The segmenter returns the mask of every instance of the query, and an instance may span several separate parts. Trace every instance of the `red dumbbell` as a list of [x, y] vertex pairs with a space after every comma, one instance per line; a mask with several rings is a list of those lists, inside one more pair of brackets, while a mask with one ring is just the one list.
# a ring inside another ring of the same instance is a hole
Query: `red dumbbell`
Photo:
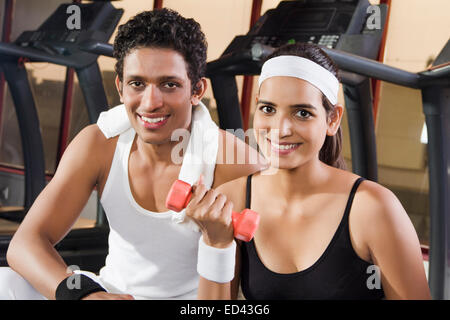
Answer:
[[[232, 219], [235, 238], [248, 242], [252, 239], [258, 227], [260, 218], [259, 214], [249, 209], [245, 209], [240, 213], [232, 211]], [[170, 190], [166, 199], [166, 207], [170, 210], [178, 212], [187, 207], [192, 195], [192, 186], [189, 184], [181, 180], [176, 180]]]

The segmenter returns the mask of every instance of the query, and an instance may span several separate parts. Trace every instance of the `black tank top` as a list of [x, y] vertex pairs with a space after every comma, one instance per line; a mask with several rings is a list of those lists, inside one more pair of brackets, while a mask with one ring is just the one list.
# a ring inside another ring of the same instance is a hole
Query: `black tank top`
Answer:
[[[348, 219], [353, 199], [357, 188], [364, 179], [360, 177], [353, 185], [345, 210], [343, 217], [331, 241], [323, 254], [313, 265], [306, 269], [295, 273], [285, 274], [280, 274], [267, 269], [258, 256], [253, 238], [250, 242], [242, 242], [241, 249], [241, 282], [242, 292], [247, 300], [260, 300], [271, 299], [275, 300], [294, 299], [325, 299], [339, 300], [350, 299], [354, 300], [381, 299], [385, 296], [381, 285], [381, 281], [378, 276], [376, 267], [360, 258], [353, 249], [350, 238]], [[246, 208], [251, 208], [251, 175], [247, 180]]]

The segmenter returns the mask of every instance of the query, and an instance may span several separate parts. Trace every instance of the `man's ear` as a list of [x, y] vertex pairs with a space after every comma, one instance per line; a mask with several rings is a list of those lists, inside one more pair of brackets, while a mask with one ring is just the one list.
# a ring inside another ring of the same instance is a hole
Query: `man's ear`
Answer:
[[198, 105], [205, 93], [207, 88], [207, 83], [206, 78], [202, 77], [197, 83], [195, 87], [194, 86], [194, 91], [191, 97], [191, 104], [194, 105]]
[[344, 107], [340, 104], [336, 104], [333, 109], [328, 118], [328, 123], [327, 136], [331, 136], [335, 135], [339, 128], [343, 115], [344, 111]]
[[123, 103], [123, 84], [120, 80], [118, 76], [119, 75], [116, 75], [115, 82], [116, 88], [118, 92], [120, 98], [120, 102]]

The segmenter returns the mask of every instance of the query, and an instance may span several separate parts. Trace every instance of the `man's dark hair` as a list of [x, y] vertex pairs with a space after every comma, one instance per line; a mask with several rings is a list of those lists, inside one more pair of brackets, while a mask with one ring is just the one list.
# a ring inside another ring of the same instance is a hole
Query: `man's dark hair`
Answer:
[[115, 69], [121, 82], [123, 79], [123, 64], [125, 56], [133, 49], [146, 47], [155, 48], [162, 48], [173, 49], [182, 55], [187, 65], [187, 73], [191, 83], [192, 92], [195, 92], [195, 86], [205, 73], [206, 67], [206, 59], [207, 43], [199, 24], [193, 19], [186, 19], [174, 10], [164, 8], [151, 11], [145, 11], [136, 15], [124, 24], [119, 26], [117, 35], [114, 42], [114, 50], [113, 54], [117, 61], [115, 65]]

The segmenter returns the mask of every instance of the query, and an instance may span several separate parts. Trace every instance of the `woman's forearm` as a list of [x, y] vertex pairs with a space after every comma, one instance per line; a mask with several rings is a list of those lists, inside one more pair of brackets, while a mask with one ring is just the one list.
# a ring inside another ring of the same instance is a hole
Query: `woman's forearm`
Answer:
[[231, 300], [230, 287], [230, 283], [217, 283], [206, 279], [200, 276], [198, 292], [198, 299], [201, 300]]

